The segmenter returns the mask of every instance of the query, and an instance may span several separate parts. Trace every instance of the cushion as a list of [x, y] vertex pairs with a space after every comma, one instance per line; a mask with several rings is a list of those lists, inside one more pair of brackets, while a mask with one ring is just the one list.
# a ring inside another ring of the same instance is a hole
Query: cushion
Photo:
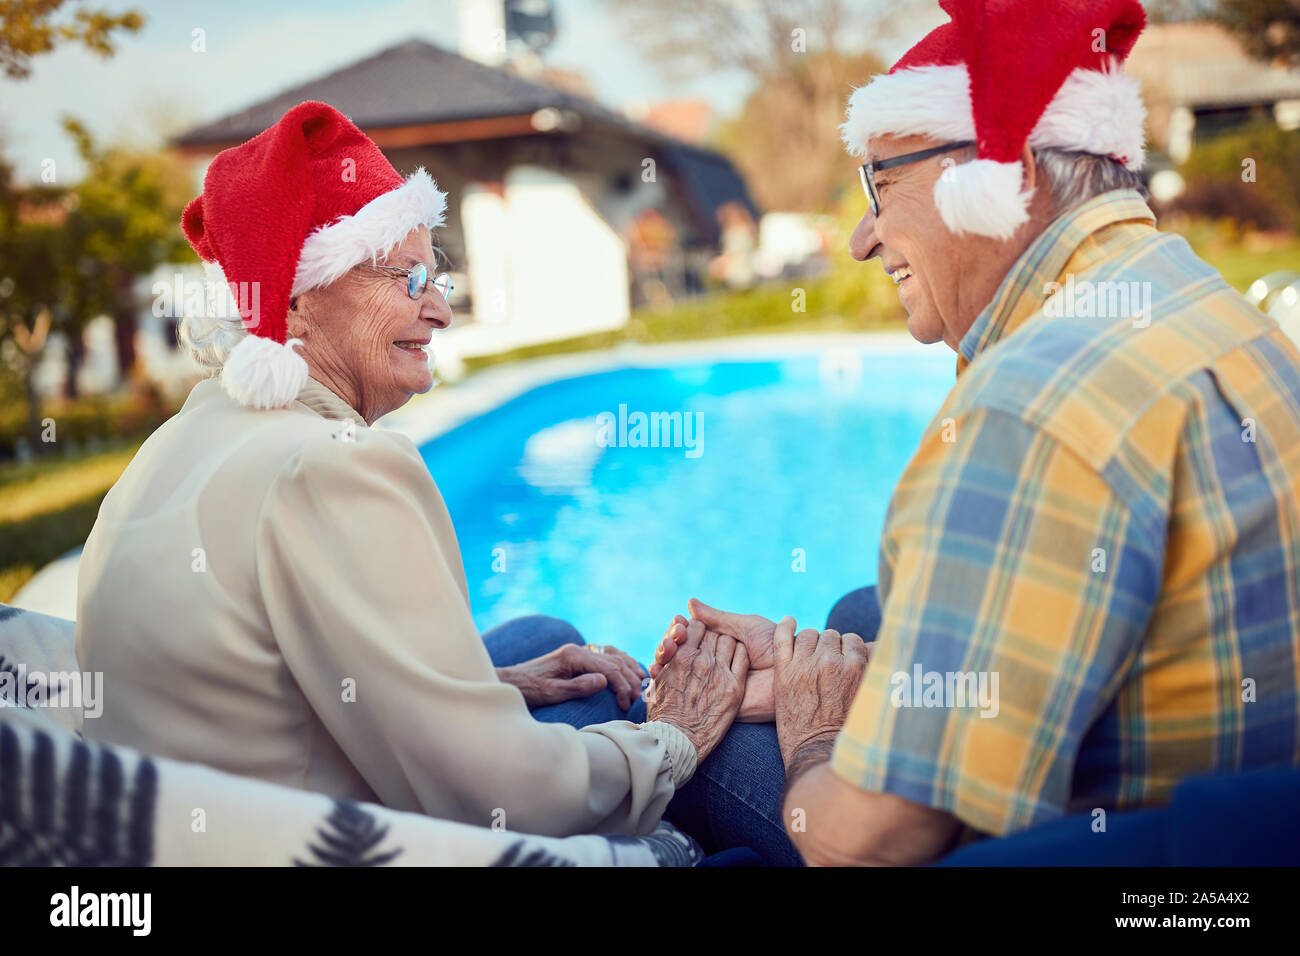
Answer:
[[0, 604], [0, 708], [19, 706], [29, 709], [27, 719], [46, 724], [48, 729], [80, 735], [85, 712], [95, 713], [101, 702], [102, 680], [81, 672], [75, 654], [75, 622]]

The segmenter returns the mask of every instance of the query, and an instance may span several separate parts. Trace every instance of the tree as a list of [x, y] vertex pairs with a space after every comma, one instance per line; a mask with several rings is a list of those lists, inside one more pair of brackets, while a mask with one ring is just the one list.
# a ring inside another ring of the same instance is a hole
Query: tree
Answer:
[[28, 416], [28, 438], [34, 449], [42, 449], [40, 404], [33, 377], [51, 331], [62, 312], [60, 300], [61, 270], [64, 258], [66, 238], [60, 226], [67, 210], [67, 190], [54, 187], [19, 188], [13, 183], [12, 167], [0, 158], [0, 356], [15, 369], [22, 381]]
[[844, 120], [847, 97], [851, 89], [886, 67], [871, 53], [833, 58], [824, 53], [812, 55], [787, 72], [770, 75], [762, 80], [735, 118], [721, 127], [716, 144], [731, 157], [744, 176], [759, 207], [770, 210], [823, 211], [831, 209], [846, 185], [858, 190], [856, 174], [840, 140], [838, 127]]
[[89, 319], [108, 313], [117, 329], [118, 361], [125, 377], [135, 364], [134, 335], [138, 307], [134, 287], [137, 279], [162, 262], [195, 261], [179, 227], [181, 212], [192, 191], [191, 172], [181, 160], [169, 152], [140, 152], [97, 145], [81, 123], [68, 117], [63, 127], [74, 138], [87, 170], [84, 180], [72, 187], [46, 185], [23, 187], [14, 184], [11, 167], [0, 158], [0, 355], [19, 371], [27, 398], [30, 441], [37, 450], [45, 446], [40, 440], [40, 405], [33, 376], [50, 333], [63, 333], [69, 344], [69, 368], [64, 390], [69, 397], [75, 396], [76, 374], [82, 355], [82, 334]]
[[1220, 0], [1143, 0], [1150, 22], [1161, 23], [1209, 19], [1216, 13]]
[[832, 63], [847, 53], [854, 54], [883, 39], [894, 38], [914, 10], [934, 7], [933, 0], [748, 0], [659, 0], [653, 4], [638, 0], [610, 0], [622, 19], [627, 37], [667, 74], [676, 77], [730, 69], [744, 70], [758, 80], [797, 70], [807, 54], [826, 53]]
[[[65, 225], [67, 252], [64, 270], [69, 331], [75, 333], [73, 366], [79, 358], [80, 333], [88, 319], [106, 313], [114, 319], [119, 367], [125, 378], [135, 366], [136, 298], [134, 288], [136, 280], [162, 262], [197, 261], [179, 226], [182, 211], [193, 190], [190, 169], [170, 151], [139, 152], [97, 145], [83, 125], [73, 118], [64, 118], [64, 129], [73, 137], [86, 168], [85, 177], [72, 189], [73, 203]], [[75, 369], [70, 367], [69, 379], [75, 379]]]
[[827, 208], [841, 187], [845, 158], [837, 130], [851, 89], [882, 68], [880, 61], [863, 50], [895, 36], [913, 10], [934, 6], [922, 0], [749, 0], [661, 0], [650, 5], [642, 0], [613, 0], [629, 37], [668, 77], [732, 70], [750, 74], [756, 85], [739, 118], [723, 128], [718, 143], [748, 177], [759, 204], [765, 208], [802, 210]]
[[66, 42], [78, 42], [105, 58], [114, 54], [113, 35], [116, 31], [138, 32], [145, 22], [140, 11], [131, 10], [121, 14], [112, 14], [102, 9], [77, 9], [70, 17], [55, 23], [56, 16], [66, 4], [66, 0], [0, 0], [0, 67], [9, 78], [20, 79], [30, 75], [32, 57], [55, 50], [56, 45]]
[[1221, 0], [1216, 19], [1236, 35], [1252, 55], [1270, 62], [1278, 62], [1290, 67], [1300, 67], [1300, 0]]

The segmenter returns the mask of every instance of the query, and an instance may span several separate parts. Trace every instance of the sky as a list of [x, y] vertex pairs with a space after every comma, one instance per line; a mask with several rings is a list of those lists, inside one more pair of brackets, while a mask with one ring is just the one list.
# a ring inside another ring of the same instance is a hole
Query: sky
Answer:
[[[138, 34], [120, 34], [118, 53], [107, 61], [72, 45], [34, 59], [32, 76], [24, 81], [0, 79], [0, 141], [23, 181], [39, 179], [43, 162], [53, 158], [58, 181], [75, 181], [82, 172], [70, 141], [60, 128], [60, 116], [70, 113], [84, 120], [95, 135], [111, 140], [156, 141], [159, 131], [172, 135], [411, 38], [422, 38], [451, 49], [457, 48], [457, 0], [96, 0], [96, 4], [114, 11], [135, 8], [145, 12], [147, 24]], [[737, 110], [751, 86], [747, 76], [715, 75], [672, 86], [636, 52], [601, 0], [555, 0], [558, 23], [557, 39], [545, 53], [547, 65], [581, 71], [601, 100], [615, 108], [632, 101], [699, 95], [709, 100], [718, 116]], [[204, 30], [205, 53], [192, 50], [195, 29]]]

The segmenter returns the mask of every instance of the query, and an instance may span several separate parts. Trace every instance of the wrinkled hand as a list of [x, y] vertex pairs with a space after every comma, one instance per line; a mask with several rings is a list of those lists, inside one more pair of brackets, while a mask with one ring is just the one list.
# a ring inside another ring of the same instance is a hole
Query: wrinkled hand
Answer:
[[[745, 645], [749, 657], [751, 670], [746, 685], [745, 695], [737, 720], [744, 722], [770, 722], [774, 719], [772, 658], [772, 644], [776, 623], [758, 615], [744, 615], [718, 610], [692, 598], [688, 604], [692, 616], [706, 625], [709, 630], [732, 636]], [[687, 619], [678, 614], [656, 650], [650, 673], [653, 678], [673, 659], [678, 647], [685, 638]]]
[[690, 621], [684, 627], [684, 640], [676, 647], [673, 662], [660, 670], [648, 697], [648, 720], [661, 721], [677, 726], [694, 744], [698, 761], [703, 762], [720, 741], [733, 722], [741, 704], [749, 663], [745, 646], [729, 636], [708, 632], [700, 621]]
[[530, 708], [591, 696], [608, 686], [612, 690], [621, 709], [628, 710], [641, 694], [641, 681], [646, 675], [644, 669], [629, 655], [611, 646], [566, 644], [545, 655], [519, 664], [497, 669], [499, 680], [519, 688]]
[[774, 637], [775, 673], [774, 696], [776, 729], [784, 763], [789, 771], [792, 758], [803, 745], [815, 740], [833, 741], [845, 723], [869, 660], [868, 647], [858, 635], [807, 629], [795, 636], [796, 621], [787, 615], [776, 627]]

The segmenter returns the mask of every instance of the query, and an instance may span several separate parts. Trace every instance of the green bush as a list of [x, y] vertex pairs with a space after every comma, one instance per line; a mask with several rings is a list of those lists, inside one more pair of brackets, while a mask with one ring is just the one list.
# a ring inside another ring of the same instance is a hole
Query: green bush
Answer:
[[[152, 385], [143, 385], [109, 396], [84, 396], [70, 400], [46, 400], [42, 406], [40, 418], [53, 420], [55, 440], [53, 447], [38, 448], [34, 451], [57, 454], [71, 446], [83, 446], [90, 441], [108, 442], [117, 439], [138, 437], [152, 432], [176, 410]], [[28, 412], [24, 398], [7, 402], [0, 410], [0, 460], [13, 458], [20, 443], [28, 441]]]
[[[1284, 131], [1272, 123], [1251, 126], [1197, 145], [1180, 170], [1187, 184], [1186, 191], [1166, 207], [1172, 212], [1218, 220], [1227, 218], [1259, 229], [1300, 231], [1300, 131]], [[1248, 160], [1253, 161], [1253, 181], [1244, 180]]]

